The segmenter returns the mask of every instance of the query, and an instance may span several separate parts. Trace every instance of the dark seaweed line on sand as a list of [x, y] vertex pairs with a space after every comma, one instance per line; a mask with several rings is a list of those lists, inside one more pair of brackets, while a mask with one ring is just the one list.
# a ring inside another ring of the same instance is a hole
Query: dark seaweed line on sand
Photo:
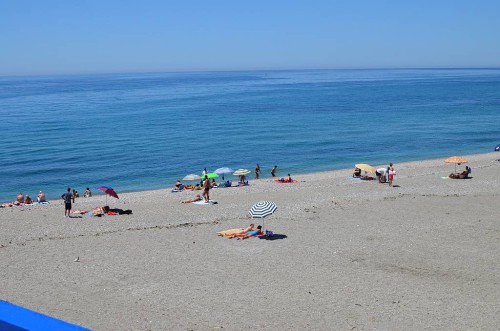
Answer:
[[213, 224], [218, 224], [222, 221], [217, 219], [214, 221], [204, 222], [186, 223], [171, 225], [161, 225], [141, 227], [122, 229], [111, 230], [99, 232], [92, 234], [81, 234], [69, 236], [63, 236], [41, 237], [28, 239], [23, 242], [13, 244], [11, 240], [8, 244], [0, 244], [0, 249], [15, 245], [18, 246], [24, 246], [29, 243], [35, 241], [42, 242], [40, 241], [55, 240], [59, 240], [70, 239], [88, 236], [98, 236], [112, 234], [127, 231], [141, 231], [145, 230], [166, 229], [170, 229], [190, 227]]

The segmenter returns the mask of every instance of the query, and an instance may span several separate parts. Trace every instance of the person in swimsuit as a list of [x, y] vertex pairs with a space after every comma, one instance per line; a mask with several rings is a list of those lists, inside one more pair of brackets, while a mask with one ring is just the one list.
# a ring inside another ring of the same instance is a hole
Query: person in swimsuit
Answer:
[[205, 202], [209, 202], [209, 192], [211, 185], [207, 175], [205, 175], [205, 178], [203, 182], [203, 186], [204, 190], [203, 192], [203, 196], [205, 200]]
[[272, 168], [271, 173], [272, 177], [276, 177], [276, 175], [277, 165], [276, 165]]
[[25, 199], [22, 193], [23, 192], [20, 192], [17, 197], [16, 203], [18, 204], [20, 203], [24, 203]]
[[73, 188], [72, 195], [72, 202], [75, 203], [75, 200], [78, 196], [79, 198], [79, 194], [78, 191], [77, 191], [74, 189]]
[[85, 198], [93, 196], [92, 195], [90, 188], [87, 187], [85, 193], [84, 191], [84, 196]]
[[260, 167], [260, 166], [257, 162], [255, 169], [255, 179], [259, 179]]
[[257, 230], [252, 230], [247, 232], [246, 234], [239, 236], [238, 237], [243, 240], [244, 239], [252, 237], [257, 236], [263, 233], [262, 231], [262, 227], [260, 224], [257, 228]]
[[182, 186], [182, 182], [179, 180], [177, 180], [175, 186], [177, 189], [180, 189], [180, 186]]
[[200, 195], [201, 194], [197, 194], [194, 199], [188, 199], [180, 202], [184, 204], [186, 203], [190, 203], [198, 201], [201, 201], [202, 199]]
[[25, 202], [25, 204], [32, 204], [33, 202], [32, 198], [28, 195], [26, 195]]
[[393, 166], [393, 165], [394, 164], [390, 163], [388, 174], [389, 178], [389, 186], [392, 187], [393, 185], [393, 181], [395, 172]]
[[359, 168], [355, 167], [354, 169], [354, 173], [353, 173], [352, 177], [357, 178], [361, 176], [361, 174], [362, 170]]
[[46, 200], [46, 199], [45, 195], [41, 190], [38, 195], [37, 200], [39, 203], [47, 201]]
[[245, 235], [249, 232], [254, 230], [254, 224], [252, 223], [246, 228], [238, 232], [230, 233], [232, 234], [227, 236], [230, 238], [232, 238], [241, 236]]

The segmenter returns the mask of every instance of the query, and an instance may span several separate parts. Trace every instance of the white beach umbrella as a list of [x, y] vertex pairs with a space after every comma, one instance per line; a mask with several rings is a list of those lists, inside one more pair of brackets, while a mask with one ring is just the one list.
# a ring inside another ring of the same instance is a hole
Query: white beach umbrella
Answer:
[[240, 169], [236, 170], [233, 174], [235, 176], [242, 176], [247, 175], [251, 173], [251, 171], [247, 169]]
[[191, 181], [196, 180], [201, 180], [201, 177], [199, 175], [193, 174], [189, 174], [187, 175], [182, 179], [185, 180]]

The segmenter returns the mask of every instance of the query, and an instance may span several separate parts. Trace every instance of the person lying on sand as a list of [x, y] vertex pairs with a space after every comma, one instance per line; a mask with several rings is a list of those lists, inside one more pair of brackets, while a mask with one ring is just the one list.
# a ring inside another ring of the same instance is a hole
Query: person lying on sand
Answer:
[[361, 171], [363, 171], [359, 168], [355, 167], [354, 169], [354, 173], [353, 173], [352, 177], [356, 178], [361, 176]]
[[460, 173], [451, 173], [449, 176], [449, 178], [456, 179], [464, 179], [468, 177], [468, 171], [467, 169]]
[[188, 199], [186, 200], [180, 202], [182, 203], [190, 203], [198, 201], [201, 201], [202, 199], [200, 194], [197, 194], [194, 199]]
[[232, 238], [246, 235], [249, 232], [254, 230], [254, 224], [252, 223], [246, 228], [240, 231], [232, 232], [229, 234], [224, 235], [229, 238]]
[[253, 230], [249, 231], [245, 234], [237, 236], [239, 240], [240, 239], [242, 240], [244, 239], [257, 236], [263, 234], [262, 230], [262, 226], [260, 224], [257, 228], [257, 230]]

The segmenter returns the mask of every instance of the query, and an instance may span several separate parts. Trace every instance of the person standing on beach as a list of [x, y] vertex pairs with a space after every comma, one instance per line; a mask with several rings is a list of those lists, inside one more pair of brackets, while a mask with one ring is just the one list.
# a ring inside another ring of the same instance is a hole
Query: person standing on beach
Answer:
[[67, 192], [62, 195], [61, 198], [64, 200], [65, 204], [65, 216], [66, 218], [66, 214], [68, 218], [70, 216], [70, 212], [72, 207], [72, 201], [73, 195], [70, 188], [68, 186], [67, 191]]
[[389, 186], [392, 187], [393, 185], [393, 181], [395, 173], [393, 166], [393, 163], [390, 163], [388, 174], [389, 182]]
[[204, 198], [207, 203], [209, 202], [209, 192], [211, 184], [210, 185], [210, 180], [209, 180], [207, 175], [206, 174], [203, 183], [203, 189], [204, 187], [203, 196]]
[[272, 177], [276, 177], [276, 175], [277, 165], [276, 165], [272, 168], [271, 173]]
[[255, 169], [255, 179], [259, 179], [260, 167], [260, 166], [257, 162]]

